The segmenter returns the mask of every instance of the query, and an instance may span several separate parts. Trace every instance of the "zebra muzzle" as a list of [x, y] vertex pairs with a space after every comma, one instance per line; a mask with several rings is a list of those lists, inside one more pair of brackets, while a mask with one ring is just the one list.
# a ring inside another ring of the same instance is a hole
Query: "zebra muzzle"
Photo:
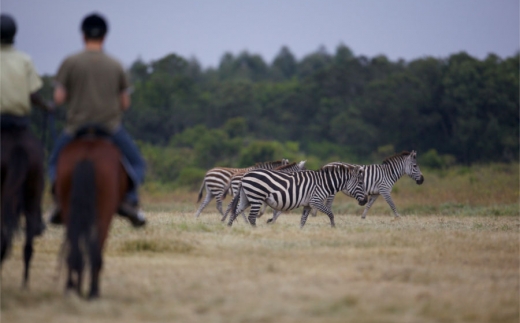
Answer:
[[421, 177], [417, 180], [416, 181], [417, 184], [420, 185], [424, 182], [424, 178], [421, 174]]

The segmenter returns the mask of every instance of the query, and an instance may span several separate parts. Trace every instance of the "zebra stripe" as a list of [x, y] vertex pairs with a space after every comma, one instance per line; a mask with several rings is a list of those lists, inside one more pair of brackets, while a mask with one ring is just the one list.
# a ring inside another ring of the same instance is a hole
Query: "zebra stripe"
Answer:
[[[233, 175], [229, 184], [224, 190], [224, 198], [228, 190], [232, 191], [233, 196], [236, 196], [243, 177], [248, 171], [242, 171], [236, 173]], [[293, 163], [277, 167], [272, 170], [276, 171], [290, 173], [305, 170], [305, 165], [306, 161], [302, 161], [298, 163], [294, 162]], [[232, 204], [232, 200], [228, 206], [224, 215], [220, 221], [225, 221], [229, 212], [230, 212]], [[260, 217], [264, 214], [267, 205], [265, 203], [257, 216]], [[276, 217], [282, 212], [274, 210], [273, 215]], [[242, 212], [242, 217], [243, 215], [245, 221], [248, 222], [244, 212]]]
[[366, 203], [367, 198], [364, 191], [363, 180], [364, 169], [358, 166], [354, 167], [341, 165], [336, 166], [325, 167], [317, 171], [310, 170], [292, 173], [285, 173], [267, 170], [253, 170], [244, 175], [238, 193], [234, 198], [232, 206], [233, 212], [228, 224], [230, 227], [237, 215], [251, 205], [251, 209], [248, 218], [251, 225], [255, 226], [258, 213], [264, 202], [274, 209], [281, 211], [288, 211], [303, 205], [304, 211], [300, 224], [302, 228], [312, 207], [327, 214], [330, 218], [331, 226], [335, 226], [333, 212], [322, 202], [327, 196], [336, 194], [339, 190], [347, 190], [351, 192], [358, 192], [356, 196], [361, 205]]
[[196, 213], [195, 216], [198, 217], [202, 211], [210, 202], [214, 197], [216, 200], [216, 206], [218, 211], [223, 215], [222, 207], [222, 203], [224, 192], [227, 188], [232, 176], [237, 172], [246, 171], [254, 169], [273, 169], [285, 165], [286, 165], [290, 162], [286, 159], [282, 159], [281, 161], [265, 162], [258, 163], [253, 166], [246, 168], [230, 168], [218, 167], [210, 169], [205, 175], [204, 179], [200, 188], [197, 203], [202, 199], [204, 187], [206, 190], [206, 196]]
[[[365, 207], [362, 217], [364, 220], [371, 206], [381, 194], [392, 210], [396, 218], [400, 216], [390, 195], [394, 184], [405, 174], [415, 180], [418, 185], [422, 184], [424, 180], [424, 176], [421, 172], [417, 163], [417, 155], [416, 151], [409, 152], [405, 151], [385, 159], [382, 164], [365, 165], [365, 171], [364, 182], [369, 199]], [[335, 196], [328, 196], [326, 205], [330, 207]], [[334, 162], [326, 165], [353, 165], [341, 162]], [[344, 194], [351, 196], [348, 192], [343, 191]], [[312, 212], [314, 217], [316, 212]]]

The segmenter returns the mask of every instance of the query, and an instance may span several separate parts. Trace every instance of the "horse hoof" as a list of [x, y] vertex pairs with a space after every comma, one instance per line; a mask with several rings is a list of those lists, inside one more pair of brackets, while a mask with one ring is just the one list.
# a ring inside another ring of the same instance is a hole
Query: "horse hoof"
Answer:
[[44, 232], [46, 229], [46, 224], [42, 221], [38, 227], [36, 228], [34, 233], [36, 237], [42, 236]]
[[99, 293], [95, 292], [97, 293], [93, 293], [91, 292], [88, 297], [88, 299], [89, 301], [99, 299], [100, 297]]

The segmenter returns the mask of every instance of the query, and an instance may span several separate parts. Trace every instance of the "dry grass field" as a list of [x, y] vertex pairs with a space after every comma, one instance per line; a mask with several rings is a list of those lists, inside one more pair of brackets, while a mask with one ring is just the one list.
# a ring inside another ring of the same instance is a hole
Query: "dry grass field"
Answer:
[[520, 252], [519, 248], [518, 165], [497, 165], [492, 167], [453, 170], [442, 173], [425, 174], [426, 182], [418, 187], [408, 178], [400, 179], [392, 195], [403, 218], [395, 221], [383, 199], [378, 200], [365, 220], [359, 219], [363, 209], [351, 199], [339, 196], [335, 202], [336, 229], [330, 228], [328, 218], [322, 214], [308, 220], [304, 230], [299, 229], [299, 210], [281, 216], [275, 225], [264, 224], [269, 213], [259, 220], [257, 229], [247, 226], [240, 217], [231, 229], [221, 223], [213, 201], [198, 219], [194, 219], [196, 192], [159, 193], [149, 187], [144, 195], [149, 224], [143, 230], [136, 230], [120, 218], [115, 218], [105, 253], [105, 261], [101, 281], [101, 299], [89, 302], [72, 295], [64, 296], [65, 268], [58, 270], [58, 252], [64, 233], [63, 228], [51, 227], [36, 242], [29, 290], [21, 290], [22, 268], [22, 237], [18, 238], [9, 259], [3, 264], [1, 287], [1, 322], [259, 322], [493, 322], [519, 322], [519, 284]]

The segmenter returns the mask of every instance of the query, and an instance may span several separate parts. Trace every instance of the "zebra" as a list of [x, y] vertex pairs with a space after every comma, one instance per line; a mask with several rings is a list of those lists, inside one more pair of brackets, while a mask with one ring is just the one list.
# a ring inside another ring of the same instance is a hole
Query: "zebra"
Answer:
[[[236, 196], [243, 176], [249, 171], [241, 171], [234, 174], [231, 179], [227, 187], [224, 188], [223, 199], [226, 197], [228, 191], [231, 191], [233, 196]], [[301, 161], [298, 163], [294, 162], [290, 164], [285, 165], [274, 168], [273, 170], [282, 172], [289, 173], [305, 170], [305, 165], [306, 161]], [[227, 216], [231, 209], [232, 202], [230, 202], [221, 220], [223, 222], [226, 220]], [[266, 204], [264, 204], [257, 217], [261, 217], [265, 211]], [[244, 212], [240, 213], [243, 215], [245, 221], [248, 222]], [[282, 213], [279, 211], [275, 211], [274, 215], [277, 212]]]
[[236, 216], [251, 204], [251, 208], [248, 218], [251, 225], [256, 226], [257, 215], [264, 202], [274, 209], [281, 211], [288, 211], [303, 206], [304, 210], [300, 224], [301, 229], [305, 224], [310, 208], [315, 208], [329, 215], [331, 226], [335, 228], [334, 216], [330, 209], [322, 203], [327, 196], [335, 194], [341, 190], [347, 190], [355, 195], [360, 205], [364, 205], [367, 201], [367, 196], [364, 187], [363, 180], [364, 168], [359, 166], [352, 166], [336, 165], [322, 168], [316, 171], [309, 170], [292, 173], [285, 173], [268, 170], [253, 170], [244, 175], [237, 194], [233, 199], [232, 209], [233, 213], [227, 225], [231, 226]]
[[[424, 177], [419, 168], [417, 161], [417, 153], [413, 149], [411, 152], [405, 151], [384, 159], [382, 164], [364, 165], [365, 169], [364, 182], [369, 199], [361, 218], [365, 219], [370, 208], [381, 194], [394, 213], [395, 218], [399, 218], [400, 216], [390, 195], [394, 184], [405, 174], [415, 180], [419, 186], [424, 182]], [[327, 206], [330, 208], [334, 199], [334, 195], [330, 195], [327, 199]], [[341, 162], [334, 162], [326, 165], [353, 165]], [[345, 195], [353, 196], [346, 191], [343, 191]], [[312, 216], [316, 216], [316, 211], [313, 211]]]
[[222, 206], [222, 198], [224, 191], [224, 189], [228, 184], [233, 174], [240, 171], [258, 169], [273, 169], [280, 166], [286, 165], [289, 163], [288, 159], [283, 159], [280, 161], [264, 162], [258, 163], [253, 166], [246, 168], [235, 168], [215, 167], [206, 172], [204, 179], [200, 188], [197, 203], [199, 203], [203, 195], [203, 189], [206, 188], [206, 196], [204, 200], [194, 216], [199, 217], [203, 209], [209, 204], [213, 197], [215, 197], [217, 205], [216, 206], [218, 211], [223, 215]]

